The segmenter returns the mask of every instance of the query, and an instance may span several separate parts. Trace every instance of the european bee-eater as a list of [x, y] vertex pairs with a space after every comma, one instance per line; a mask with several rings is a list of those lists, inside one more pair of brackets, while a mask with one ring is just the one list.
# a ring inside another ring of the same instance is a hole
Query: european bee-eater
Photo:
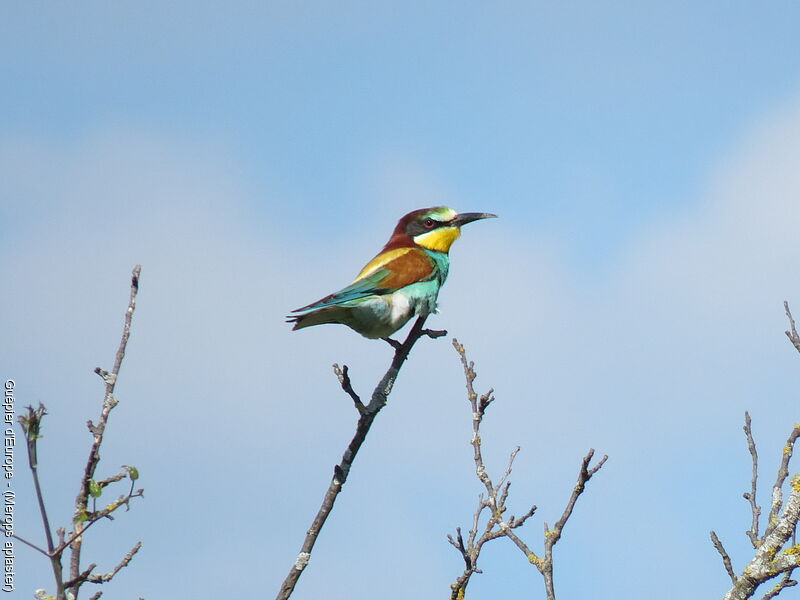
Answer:
[[294, 323], [293, 330], [326, 323], [338, 323], [346, 325], [367, 338], [386, 338], [404, 326], [413, 315], [426, 315], [435, 312], [438, 294], [448, 275], [449, 263], [448, 251], [453, 243], [460, 235], [460, 228], [467, 223], [497, 216], [489, 213], [459, 213], [448, 207], [433, 207], [412, 211], [400, 219], [389, 240], [380, 253], [367, 263], [350, 285], [313, 303], [293, 311], [300, 314], [287, 317], [288, 322]]

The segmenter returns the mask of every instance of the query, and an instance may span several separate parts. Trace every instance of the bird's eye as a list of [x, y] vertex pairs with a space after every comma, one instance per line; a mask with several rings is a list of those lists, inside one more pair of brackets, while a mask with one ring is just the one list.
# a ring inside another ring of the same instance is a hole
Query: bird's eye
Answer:
[[432, 219], [428, 218], [423, 221], [423, 226], [428, 229], [430, 229], [434, 227], [435, 223], [436, 222]]

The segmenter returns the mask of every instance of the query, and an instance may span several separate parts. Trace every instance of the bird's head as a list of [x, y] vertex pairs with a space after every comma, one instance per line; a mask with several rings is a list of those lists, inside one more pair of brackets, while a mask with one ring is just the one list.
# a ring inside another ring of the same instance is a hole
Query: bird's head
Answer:
[[452, 244], [460, 235], [460, 229], [463, 225], [478, 220], [497, 217], [489, 213], [458, 213], [451, 208], [442, 206], [415, 210], [409, 213], [400, 219], [386, 248], [408, 244], [409, 240], [419, 246], [433, 251], [448, 252]]

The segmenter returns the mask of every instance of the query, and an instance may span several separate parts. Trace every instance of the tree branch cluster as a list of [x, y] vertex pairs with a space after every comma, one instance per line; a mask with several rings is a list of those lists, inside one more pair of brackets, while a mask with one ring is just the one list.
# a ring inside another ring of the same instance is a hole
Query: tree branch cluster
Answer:
[[[475, 372], [473, 362], [467, 360], [464, 346], [453, 338], [453, 345], [460, 357], [466, 380], [467, 395], [472, 411], [472, 431], [471, 442], [476, 471], [476, 475], [486, 490], [486, 495], [480, 493], [477, 508], [473, 516], [472, 525], [465, 542], [461, 529], [457, 527], [455, 538], [448, 534], [448, 541], [461, 553], [466, 567], [451, 586], [451, 600], [463, 600], [467, 585], [472, 575], [481, 572], [477, 565], [480, 552], [486, 542], [501, 537], [507, 537], [519, 548], [526, 558], [542, 574], [548, 600], [555, 600], [553, 576], [553, 548], [560, 539], [564, 528], [574, 509], [576, 502], [585, 489], [586, 484], [605, 463], [608, 457], [604, 456], [590, 468], [595, 449], [590, 449], [582, 461], [577, 482], [562, 514], [552, 529], [544, 522], [543, 554], [539, 555], [528, 546], [514, 531], [520, 527], [533, 515], [537, 508], [533, 506], [519, 518], [512, 515], [506, 519], [504, 515], [507, 511], [507, 502], [510, 485], [509, 479], [515, 457], [521, 448], [517, 447], [510, 454], [508, 466], [496, 485], [486, 472], [482, 454], [480, 428], [487, 408], [495, 399], [491, 388], [479, 397], [474, 388]], [[485, 510], [489, 516], [481, 527], [480, 521]]]
[[[73, 530], [67, 533], [63, 527], [56, 530], [58, 541], [54, 541], [38, 476], [37, 442], [41, 437], [41, 421], [47, 413], [42, 403], [35, 409], [29, 406], [26, 413], [18, 419], [25, 436], [30, 469], [32, 474], [35, 492], [45, 533], [46, 549], [16, 535], [16, 539], [47, 557], [51, 563], [56, 587], [56, 600], [77, 599], [80, 588], [85, 583], [105, 583], [111, 580], [120, 570], [128, 565], [141, 546], [141, 541], [137, 542], [115, 567], [105, 573], [95, 573], [96, 563], [91, 563], [85, 569], [81, 568], [81, 553], [84, 534], [91, 526], [103, 519], [113, 519], [112, 513], [124, 506], [127, 511], [131, 499], [143, 496], [143, 489], [134, 489], [134, 485], [139, 476], [137, 468], [125, 465], [119, 473], [98, 481], [94, 476], [100, 460], [100, 450], [109, 415], [118, 402], [113, 395], [114, 389], [127, 346], [139, 285], [141, 268], [138, 264], [132, 272], [130, 296], [125, 316], [122, 336], [111, 372], [96, 368], [95, 372], [103, 378], [105, 390], [101, 414], [97, 424], [88, 421], [87, 426], [93, 439], [75, 503], [73, 515]], [[99, 509], [95, 506], [105, 487], [127, 478], [131, 489]], [[64, 554], [69, 547], [70, 551], [69, 575], [66, 581], [63, 563]], [[35, 597], [45, 599], [53, 599], [43, 590], [37, 590]], [[91, 597], [96, 600], [103, 594], [99, 591]]]
[[[758, 455], [752, 433], [750, 414], [745, 412], [744, 431], [752, 464], [750, 489], [742, 495], [749, 503], [752, 517], [750, 528], [745, 532], [755, 552], [739, 575], [735, 571], [730, 557], [714, 530], [710, 534], [712, 543], [720, 555], [732, 585], [725, 595], [723, 600], [744, 600], [752, 597], [760, 585], [777, 578], [777, 582], [764, 594], [762, 600], [768, 600], [778, 595], [783, 589], [797, 585], [797, 581], [792, 578], [792, 571], [800, 566], [800, 544], [795, 543], [796, 528], [800, 515], [800, 472], [789, 479], [789, 466], [800, 431], [800, 423], [795, 423], [782, 450], [781, 458], [771, 493], [770, 504], [766, 527], [763, 534], [759, 535], [761, 508], [757, 503]], [[787, 301], [784, 306], [790, 327], [785, 333], [795, 348], [800, 352], [800, 340]], [[784, 488], [788, 478], [788, 497], [784, 504]]]
[[[472, 575], [481, 571], [478, 565], [480, 553], [488, 541], [504, 537], [512, 541], [525, 557], [542, 574], [547, 600], [555, 600], [553, 573], [553, 552], [587, 484], [606, 462], [608, 457], [604, 456], [592, 464], [595, 450], [591, 448], [581, 461], [576, 483], [561, 515], [552, 528], [545, 522], [541, 553], [535, 551], [516, 533], [537, 511], [535, 504], [518, 518], [513, 515], [506, 517], [513, 463], [521, 448], [517, 447], [510, 453], [507, 467], [496, 484], [485, 469], [480, 428], [488, 408], [495, 400], [492, 389], [479, 396], [473, 387], [476, 376], [473, 362], [468, 361], [463, 345], [453, 338], [453, 345], [459, 355], [465, 375], [467, 395], [472, 415], [471, 443], [476, 476], [485, 490], [480, 493], [469, 531], [466, 536], [458, 526], [455, 535], [446, 536], [464, 560], [464, 569], [451, 586], [450, 600], [463, 600]], [[800, 515], [800, 473], [789, 478], [789, 465], [800, 431], [800, 424], [795, 424], [784, 446], [772, 493], [765, 531], [760, 533], [761, 508], [757, 502], [758, 456], [752, 433], [750, 414], [745, 413], [744, 431], [752, 462], [751, 488], [742, 495], [750, 506], [752, 519], [746, 534], [756, 553], [738, 575], [730, 556], [715, 531], [709, 532], [712, 543], [721, 556], [724, 568], [731, 580], [731, 587], [724, 596], [724, 600], [743, 600], [751, 598], [760, 585], [773, 579], [778, 581], [763, 595], [762, 600], [770, 600], [786, 588], [798, 585], [792, 578], [792, 571], [800, 566], [800, 544], [795, 543], [796, 528]], [[423, 330], [424, 316], [415, 323], [405, 343], [386, 339], [396, 351], [391, 366], [374, 390], [369, 403], [365, 404], [353, 388], [347, 366], [333, 365], [334, 372], [344, 392], [350, 396], [359, 415], [356, 431], [339, 464], [335, 466], [332, 480], [319, 511], [307, 533], [302, 549], [279, 592], [278, 600], [287, 600], [309, 561], [313, 546], [375, 417], [385, 405], [399, 371], [414, 344], [422, 336], [438, 337], [446, 333]], [[789, 306], [784, 304], [790, 326], [785, 335], [800, 352], [800, 339]], [[788, 481], [788, 497], [784, 500], [784, 488]]]
[[788, 476], [788, 468], [795, 444], [800, 434], [800, 424], [795, 424], [784, 446], [779, 468], [772, 489], [769, 514], [764, 532], [759, 535], [761, 509], [756, 502], [758, 459], [752, 434], [750, 414], [745, 413], [744, 431], [751, 454], [753, 467], [750, 490], [742, 495], [750, 504], [752, 517], [751, 528], [745, 532], [756, 552], [739, 575], [735, 573], [730, 557], [715, 532], [711, 531], [711, 540], [721, 557], [725, 568], [731, 580], [732, 586], [724, 596], [724, 600], [744, 600], [753, 596], [758, 586], [777, 577], [781, 579], [764, 595], [765, 600], [776, 596], [784, 588], [797, 585], [797, 581], [791, 579], [792, 571], [800, 565], [800, 545], [794, 543], [795, 531], [800, 514], [800, 473], [789, 480], [789, 496], [784, 506], [783, 488]]

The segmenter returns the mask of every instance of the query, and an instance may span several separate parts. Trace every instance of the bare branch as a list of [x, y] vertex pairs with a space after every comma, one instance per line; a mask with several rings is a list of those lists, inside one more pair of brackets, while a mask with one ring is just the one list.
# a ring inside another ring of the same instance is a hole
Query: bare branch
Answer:
[[540, 557], [532, 550], [513, 532], [509, 530], [506, 532], [506, 536], [521, 550], [531, 564], [535, 566], [543, 575], [544, 573], [544, 560]]
[[[757, 519], [755, 515], [756, 525], [747, 533], [756, 550], [754, 556], [746, 565], [740, 575], [735, 575], [726, 554], [720, 548], [719, 540], [712, 534], [712, 541], [722, 556], [725, 567], [732, 580], [732, 586], [724, 596], [724, 600], [746, 600], [752, 597], [760, 585], [776, 577], [782, 578], [763, 598], [768, 599], [775, 598], [783, 589], [797, 584], [791, 579], [792, 571], [800, 566], [800, 545], [794, 544], [794, 536], [800, 516], [800, 474], [795, 475], [789, 482], [789, 496], [784, 506], [782, 488], [788, 476], [788, 467], [796, 440], [800, 434], [800, 424], [796, 424], [790, 434], [784, 447], [773, 493], [768, 525], [762, 537], [756, 537], [754, 543], [752, 533], [757, 530]], [[749, 415], [745, 414], [745, 430], [748, 440], [748, 446], [753, 446]], [[753, 483], [750, 495], [755, 496], [755, 484]], [[788, 544], [791, 537], [793, 543]], [[753, 449], [750, 453], [755, 456]]]
[[514, 450], [511, 452], [507, 468], [495, 488], [495, 494], [499, 489], [506, 481], [510, 475], [512, 470], [513, 462], [516, 456], [520, 450], [520, 446], [516, 446]]
[[594, 449], [590, 449], [586, 456], [583, 458], [577, 481], [566, 507], [561, 517], [556, 523], [550, 536], [545, 536], [552, 539], [551, 545], [553, 545], [560, 539], [564, 526], [574, 510], [575, 503], [584, 490], [586, 484], [597, 471], [604, 465], [608, 458], [605, 454], [591, 469], [587, 468], [594, 454]]
[[105, 583], [111, 581], [116, 574], [130, 563], [134, 556], [142, 546], [141, 541], [138, 541], [125, 555], [117, 565], [110, 571], [104, 574], [94, 574], [88, 575], [85, 581], [92, 583]]
[[492, 499], [495, 495], [495, 490], [486, 472], [481, 451], [481, 440], [479, 431], [481, 422], [486, 409], [493, 400], [491, 389], [478, 400], [478, 396], [474, 389], [473, 383], [476, 377], [473, 361], [467, 361], [464, 347], [454, 338], [452, 343], [459, 355], [465, 374], [467, 394], [472, 410], [472, 425], [473, 433], [470, 442], [473, 447], [473, 457], [476, 467], [476, 475], [483, 484]]
[[749, 413], [745, 411], [745, 424], [743, 428], [746, 436], [749, 451], [751, 455], [752, 463], [751, 490], [743, 494], [744, 498], [750, 502], [752, 517], [751, 528], [746, 533], [755, 549], [758, 545], [759, 527], [759, 520], [761, 512], [761, 508], [757, 505], [756, 499], [758, 472], [758, 457], [754, 440], [752, 434], [751, 425], [751, 421]]
[[25, 539], [15, 534], [11, 534], [13, 538], [19, 541], [42, 554], [46, 557], [50, 558], [50, 555], [47, 550], [45, 550]]
[[[468, 400], [470, 404], [472, 416], [472, 433], [470, 441], [473, 448], [473, 457], [476, 475], [486, 489], [487, 496], [480, 495], [466, 546], [457, 528], [459, 544], [455, 545], [465, 559], [465, 569], [451, 586], [451, 600], [462, 600], [472, 574], [481, 572], [477, 565], [478, 558], [482, 547], [486, 542], [505, 535], [511, 525], [503, 521], [503, 515], [506, 510], [505, 504], [510, 484], [507, 480], [511, 473], [513, 462], [520, 448], [516, 447], [510, 454], [508, 465], [498, 484], [494, 485], [485, 468], [481, 447], [480, 426], [487, 407], [494, 400], [491, 389], [479, 398], [473, 386], [476, 375], [473, 362], [467, 360], [464, 347], [454, 338], [452, 343], [460, 358], [465, 376]], [[489, 516], [479, 537], [478, 535], [480, 517], [485, 508], [489, 510]]]
[[460, 553], [465, 561], [466, 569], [471, 569], [471, 560], [464, 542], [461, 531], [461, 527], [457, 527], [456, 530], [457, 536], [455, 540], [453, 538], [449, 533], [447, 536], [448, 540]]
[[782, 489], [785, 481], [789, 473], [788, 467], [792, 456], [795, 444], [800, 434], [800, 423], [797, 423], [788, 437], [787, 441], [783, 448], [781, 461], [777, 472], [776, 481], [773, 487], [772, 499], [768, 523], [765, 531], [765, 535], [769, 535], [774, 528], [782, 505]]
[[716, 533], [712, 530], [710, 534], [711, 539], [714, 546], [717, 550], [722, 558], [723, 564], [727, 572], [733, 583], [736, 583], [736, 575], [733, 569], [730, 557]]
[[794, 319], [789, 308], [788, 301], [784, 301], [785, 312], [789, 321], [790, 326], [790, 330], [785, 331], [785, 334], [789, 339], [797, 351], [800, 352], [800, 336], [797, 331]]
[[127, 473], [123, 471], [115, 475], [109, 477], [105, 479], [97, 481], [97, 483], [102, 489], [112, 483], [118, 482], [127, 477]]
[[562, 515], [550, 531], [545, 522], [544, 543], [544, 554], [543, 561], [537, 567], [544, 576], [546, 593], [549, 600], [555, 600], [553, 573], [553, 548], [560, 539], [565, 525], [572, 514], [576, 502], [585, 489], [585, 485], [591, 478], [607, 461], [608, 456], [604, 455], [592, 468], [588, 467], [594, 455], [594, 449], [590, 449], [582, 461], [576, 485], [575, 485]]
[[407, 359], [412, 348], [421, 337], [427, 336], [433, 338], [446, 334], [446, 332], [431, 331], [423, 328], [427, 316], [420, 316], [414, 324], [406, 339], [402, 344], [388, 338], [384, 338], [396, 350], [390, 366], [374, 390], [369, 403], [365, 406], [353, 390], [346, 367], [338, 371], [335, 365], [334, 370], [343, 388], [352, 398], [360, 415], [355, 433], [338, 464], [334, 466], [332, 479], [323, 499], [322, 504], [307, 533], [298, 556], [281, 586], [276, 600], [286, 600], [291, 596], [298, 581], [310, 559], [312, 551], [320, 532], [332, 510], [337, 497], [346, 481], [355, 458], [369, 431], [376, 416], [386, 404], [400, 370]]
[[[56, 587], [57, 600], [65, 599], [65, 589], [63, 585], [63, 568], [60, 553], [56, 553], [51, 529], [39, 478], [38, 471], [37, 442], [41, 437], [41, 424], [44, 417], [47, 413], [43, 404], [39, 402], [39, 406], [35, 409], [31, 406], [27, 406], [27, 413], [17, 418], [25, 436], [29, 468], [31, 472], [38, 506], [45, 534], [47, 549], [46, 554], [50, 561]], [[30, 542], [19, 539], [28, 545], [38, 550], [41, 550]]]
[[791, 572], [786, 572], [778, 583], [773, 586], [774, 587], [762, 597], [762, 600], [770, 600], [778, 595], [783, 589], [797, 585], [797, 581], [791, 579]]
[[360, 398], [353, 389], [349, 374], [349, 369], [347, 365], [344, 365], [340, 368], [338, 364], [334, 364], [333, 369], [336, 376], [339, 381], [342, 388], [352, 399], [356, 408], [360, 414], [363, 414], [366, 409]]
[[509, 518], [509, 526], [511, 529], [520, 527], [524, 524], [526, 520], [532, 516], [537, 509], [537, 505], [533, 505], [527, 512], [518, 519], [513, 516]]
[[106, 426], [111, 410], [118, 404], [113, 394], [130, 335], [132, 319], [136, 306], [141, 266], [137, 264], [132, 271], [129, 301], [125, 314], [121, 338], [111, 372], [96, 367], [95, 371], [104, 380], [105, 388], [103, 405], [99, 421], [96, 425], [89, 421], [88, 425], [93, 438], [80, 488], [76, 498], [73, 518], [74, 526], [74, 534], [70, 539], [71, 558], [70, 563], [70, 579], [76, 581], [72, 593], [77, 597], [80, 586], [83, 582], [79, 580], [81, 574], [80, 563], [82, 544], [81, 532], [92, 524], [83, 522], [83, 516], [87, 512], [90, 482], [100, 461], [100, 450]]
[[65, 583], [65, 587], [69, 588], [81, 583], [85, 582], [89, 576], [92, 570], [97, 566], [96, 563], [90, 563], [89, 566], [80, 573], [77, 578], [71, 580]]

